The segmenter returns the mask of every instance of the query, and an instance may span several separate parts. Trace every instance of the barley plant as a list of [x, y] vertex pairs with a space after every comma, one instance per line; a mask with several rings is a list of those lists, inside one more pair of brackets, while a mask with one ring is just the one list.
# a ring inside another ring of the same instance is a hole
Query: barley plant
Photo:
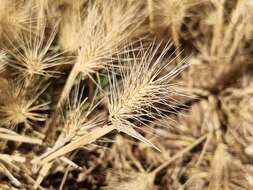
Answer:
[[0, 190], [48, 190], [58, 189], [63, 190], [207, 190], [253, 190], [253, 184], [253, 48], [253, 0], [53, 0], [1, 0], [0, 5]]

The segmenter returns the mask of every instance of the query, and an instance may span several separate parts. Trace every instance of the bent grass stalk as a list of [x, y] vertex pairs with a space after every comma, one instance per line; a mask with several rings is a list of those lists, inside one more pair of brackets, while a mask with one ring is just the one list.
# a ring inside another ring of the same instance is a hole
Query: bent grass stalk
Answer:
[[[33, 160], [33, 163], [39, 163], [44, 164], [49, 162], [56, 158], [83, 146], [90, 144], [116, 129], [159, 150], [159, 149], [139, 133], [135, 128], [140, 128], [134, 122], [130, 122], [129, 119], [135, 120], [145, 127], [148, 127], [148, 123], [160, 117], [167, 117], [162, 113], [164, 110], [159, 103], [173, 110], [179, 103], [173, 97], [175, 94], [179, 96], [187, 96], [187, 93], [171, 82], [185, 67], [186, 65], [174, 68], [169, 72], [163, 75], [162, 73], [171, 61], [167, 62], [163, 64], [165, 54], [169, 50], [170, 45], [167, 46], [158, 58], [154, 58], [160, 45], [154, 48], [154, 43], [149, 49], [140, 51], [141, 59], [136, 58], [133, 62], [128, 64], [133, 64], [131, 68], [129, 67], [127, 70], [122, 68], [121, 72], [122, 82], [117, 82], [114, 74], [110, 84], [110, 94], [108, 99], [109, 115], [109, 123], [103, 127], [97, 127], [93, 123], [91, 130], [85, 134], [78, 136], [70, 142], [61, 147], [57, 147]], [[146, 119], [142, 120], [141, 116], [147, 116], [152, 119]]]
[[109, 133], [115, 129], [114, 126], [110, 125], [111, 126], [106, 126], [99, 128], [95, 129], [92, 131], [82, 136], [75, 139], [76, 140], [60, 148], [55, 150], [51, 153], [50, 152], [46, 154], [34, 159], [32, 162], [33, 163], [45, 164], [65, 154], [83, 146], [93, 143], [95, 140], [100, 138]]

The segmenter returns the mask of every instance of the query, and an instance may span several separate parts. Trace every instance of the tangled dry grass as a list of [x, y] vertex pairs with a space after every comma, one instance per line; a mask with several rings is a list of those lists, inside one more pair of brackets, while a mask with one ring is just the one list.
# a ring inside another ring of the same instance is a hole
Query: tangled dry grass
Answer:
[[107, 190], [253, 190], [253, 184], [253, 16], [253, 0], [245, 0], [106, 0], [1, 0], [0, 5], [0, 190], [58, 189], [63, 190], [75, 189], [86, 190], [102, 189]]

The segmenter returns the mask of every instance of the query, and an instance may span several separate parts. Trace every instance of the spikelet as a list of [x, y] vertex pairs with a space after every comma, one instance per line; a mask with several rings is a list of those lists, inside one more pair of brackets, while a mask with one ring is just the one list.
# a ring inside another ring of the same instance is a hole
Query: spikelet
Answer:
[[33, 89], [29, 89], [25, 88], [23, 84], [18, 82], [10, 81], [5, 87], [5, 93], [2, 97], [3, 101], [0, 106], [1, 118], [1, 124], [7, 127], [12, 129], [19, 124], [24, 124], [26, 128], [31, 128], [35, 122], [41, 122], [45, 121], [46, 117], [42, 112], [48, 109], [47, 105], [50, 103], [46, 102], [38, 102], [39, 98], [46, 88], [47, 87], [40, 89], [41, 86], [39, 85]]
[[[108, 100], [109, 104], [108, 106], [111, 123], [116, 129], [147, 143], [147, 140], [140, 135], [135, 129], [140, 125], [144, 127], [148, 125], [148, 123], [161, 117], [166, 117], [166, 114], [171, 113], [175, 113], [178, 106], [183, 105], [176, 98], [187, 96], [187, 92], [178, 85], [173, 83], [173, 79], [188, 65], [181, 65], [173, 69], [169, 68], [171, 60], [165, 60], [166, 54], [170, 48], [169, 44], [156, 58], [157, 51], [160, 45], [156, 46], [158, 47], [152, 46], [148, 50], [139, 52], [141, 58], [137, 58], [131, 63], [127, 63], [128, 67], [122, 70], [120, 74], [122, 81], [118, 83], [115, 75], [111, 80], [110, 91], [111, 93]], [[167, 72], [166, 68], [171, 70]]]
[[87, 99], [87, 98], [83, 99], [82, 94], [85, 91], [80, 87], [80, 83], [78, 83], [74, 88], [73, 93], [69, 98], [67, 102], [66, 107], [64, 111], [62, 111], [63, 115], [63, 127], [62, 132], [58, 139], [55, 147], [48, 152], [52, 153], [55, 150], [61, 148], [59, 147], [64, 147], [64, 145], [73, 141], [78, 137], [84, 135], [94, 128], [100, 126], [104, 123], [104, 119], [105, 119], [102, 114], [97, 114], [99, 115], [92, 116], [92, 114], [97, 106], [98, 106], [100, 102], [96, 103], [96, 105], [93, 101], [92, 104], [88, 106]]
[[30, 22], [29, 20], [30, 18], [29, 17], [28, 6], [25, 4], [17, 3], [17, 1], [13, 0], [3, 0], [1, 1], [0, 10], [0, 38], [3, 39], [3, 37], [7, 36], [10, 37], [15, 37], [19, 32], [23, 30], [23, 31], [26, 30], [26, 25]]
[[7, 56], [9, 56], [8, 65], [16, 70], [16, 72], [20, 81], [24, 82], [27, 86], [31, 80], [35, 80], [39, 77], [44, 77], [45, 79], [49, 77], [54, 77], [60, 73], [56, 70], [56, 66], [62, 65], [66, 64], [66, 59], [64, 59], [63, 53], [59, 52], [55, 49], [53, 49], [52, 44], [54, 40], [57, 30], [57, 23], [47, 38], [46, 33], [46, 21], [41, 21], [37, 23], [37, 29], [30, 28], [29, 32], [22, 33], [17, 37], [15, 41], [11, 42], [13, 50], [8, 50]]
[[107, 69], [113, 66], [111, 57], [125, 50], [121, 50], [129, 40], [135, 37], [135, 31], [145, 19], [142, 14], [134, 6], [128, 9], [126, 8], [117, 1], [112, 1], [108, 8], [108, 2], [102, 2], [88, 7], [87, 14], [82, 24], [81, 32], [77, 36], [77, 41], [75, 43], [78, 48], [73, 49], [78, 49], [75, 63], [69, 75], [59, 100], [58, 107], [62, 104], [68, 95], [72, 87], [77, 76], [80, 74], [85, 78], [90, 77], [92, 80], [92, 75], [96, 73], [102, 69]]
[[[76, 138], [81, 137], [89, 132], [89, 130], [102, 125], [104, 121], [104, 117], [100, 113], [94, 117], [90, 118], [90, 115], [99, 104], [99, 102], [94, 105], [88, 106], [87, 99], [82, 99], [82, 94], [84, 91], [80, 86], [79, 82], [75, 87], [67, 102], [65, 110], [63, 110], [63, 128], [61, 133], [58, 138], [53, 147], [40, 156], [35, 159], [31, 162], [37, 164], [39, 159], [47, 158], [48, 155], [52, 154], [58, 150], [65, 147], [69, 143], [74, 142]], [[39, 174], [34, 185], [34, 188], [37, 188], [40, 184], [45, 176], [48, 172], [52, 166], [53, 162], [49, 163], [44, 163], [39, 171]], [[73, 163], [70, 164], [76, 167]]]

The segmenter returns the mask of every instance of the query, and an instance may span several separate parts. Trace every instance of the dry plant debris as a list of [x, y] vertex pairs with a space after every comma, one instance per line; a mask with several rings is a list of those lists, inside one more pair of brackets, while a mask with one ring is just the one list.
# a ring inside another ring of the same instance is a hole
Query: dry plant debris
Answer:
[[141, 0], [34, 0], [1, 0], [0, 7], [0, 189], [7, 190], [53, 189], [66, 190], [75, 189], [88, 190], [253, 190], [253, 29], [253, 0]]

